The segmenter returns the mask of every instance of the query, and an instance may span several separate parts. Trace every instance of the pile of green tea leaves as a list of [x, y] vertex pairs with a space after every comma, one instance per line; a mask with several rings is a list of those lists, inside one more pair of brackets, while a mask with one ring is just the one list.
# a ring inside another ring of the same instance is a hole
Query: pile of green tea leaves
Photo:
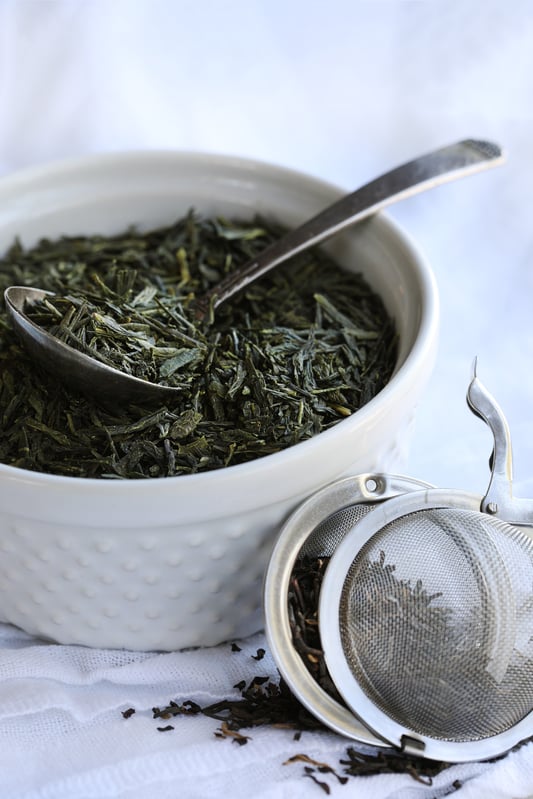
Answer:
[[211, 324], [195, 322], [192, 301], [278, 238], [282, 230], [257, 218], [249, 223], [200, 218], [192, 212], [171, 226], [144, 233], [131, 229], [118, 236], [66, 237], [43, 241], [26, 250], [17, 240], [0, 261], [0, 291], [11, 285], [35, 286], [57, 294], [33, 309], [34, 319], [77, 348], [138, 377], [183, 388], [181, 393], [161, 407], [106, 403], [75, 393], [32, 363], [11, 328], [3, 304], [0, 310], [0, 461], [26, 469], [80, 477], [148, 478], [193, 473], [241, 463], [284, 449], [317, 434], [356, 411], [380, 391], [389, 380], [396, 360], [396, 333], [380, 299], [360, 277], [339, 268], [321, 251], [307, 252], [273, 271], [217, 310]]

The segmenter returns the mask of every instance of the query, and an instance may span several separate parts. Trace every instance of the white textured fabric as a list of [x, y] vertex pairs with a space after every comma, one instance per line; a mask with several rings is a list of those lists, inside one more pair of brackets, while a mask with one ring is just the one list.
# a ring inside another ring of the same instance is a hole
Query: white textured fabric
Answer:
[[[203, 0], [0, 0], [0, 173], [62, 157], [106, 150], [166, 147], [234, 153], [283, 164], [352, 188], [383, 170], [426, 150], [468, 136], [491, 138], [506, 146], [509, 163], [503, 168], [410, 201], [390, 211], [422, 248], [435, 270], [442, 298], [441, 348], [430, 390], [420, 408], [409, 473], [438, 485], [482, 492], [487, 485], [490, 436], [468, 411], [464, 399], [473, 357], [479, 356], [480, 376], [506, 411], [514, 437], [517, 493], [533, 493], [533, 328], [530, 321], [533, 298], [533, 5], [527, 0], [375, 0], [209, 2]], [[0, 796], [4, 799], [170, 799], [322, 796], [321, 788], [303, 776], [303, 763], [282, 764], [298, 751], [339, 768], [348, 742], [333, 733], [306, 733], [296, 742], [290, 730], [258, 728], [245, 747], [215, 738], [216, 722], [204, 717], [178, 718], [169, 732], [159, 732], [149, 709], [173, 699], [205, 703], [237, 695], [236, 682], [276, 671], [268, 655], [258, 663], [251, 657], [264, 642], [261, 635], [243, 643], [239, 654], [228, 647], [168, 654], [140, 654], [50, 645], [4, 625], [0, 629]], [[447, 796], [459, 779], [458, 799], [481, 797], [520, 799], [533, 794], [533, 747], [529, 744], [495, 763], [454, 766], [425, 787], [408, 776], [386, 775], [351, 780], [342, 787], [331, 774], [321, 776], [333, 796], [411, 799]], [[120, 711], [135, 706], [136, 714], [125, 720]]]
[[[304, 762], [285, 763], [299, 753], [329, 765], [342, 775], [347, 746], [352, 744], [334, 733], [308, 731], [296, 742], [293, 731], [263, 727], [242, 731], [251, 738], [244, 747], [214, 736], [221, 723], [205, 716], [177, 717], [168, 721], [153, 718], [152, 708], [190, 699], [204, 706], [223, 698], [238, 699], [241, 693], [233, 687], [242, 680], [277, 674], [268, 652], [260, 662], [253, 658], [264, 642], [260, 634], [240, 643], [240, 653], [227, 644], [216, 648], [160, 654], [91, 650], [84, 647], [49, 645], [6, 625], [0, 627], [0, 781], [3, 797], [22, 799], [100, 799], [117, 796], [132, 799], [186, 797], [192, 799], [229, 795], [238, 799], [323, 795], [304, 775]], [[457, 765], [441, 773], [426, 787], [408, 775], [383, 775], [370, 778], [352, 778], [342, 787], [333, 774], [314, 774], [340, 797], [414, 799], [445, 796], [459, 780], [463, 785], [457, 796], [526, 797], [533, 786], [532, 744], [495, 763]], [[122, 711], [132, 707], [137, 712], [125, 720]], [[157, 728], [170, 724], [174, 729], [163, 732]]]

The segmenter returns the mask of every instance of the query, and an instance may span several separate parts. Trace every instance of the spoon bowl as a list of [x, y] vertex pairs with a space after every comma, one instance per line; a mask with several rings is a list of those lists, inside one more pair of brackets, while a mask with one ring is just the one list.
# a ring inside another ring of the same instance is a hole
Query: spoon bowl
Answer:
[[82, 393], [99, 396], [103, 400], [132, 403], [141, 402], [164, 402], [181, 390], [178, 388], [165, 386], [135, 377], [112, 367], [70, 346], [31, 320], [25, 312], [27, 306], [53, 296], [51, 292], [32, 287], [10, 286], [4, 292], [6, 309], [25, 348], [36, 363], [49, 372], [57, 376], [66, 384]]
[[[197, 319], [210, 321], [216, 308], [273, 268], [294, 256], [392, 204], [413, 195], [455, 179], [479, 172], [503, 162], [503, 155], [499, 146], [490, 142], [468, 139], [431, 152], [406, 163], [386, 173], [336, 202], [264, 250], [259, 256], [231, 274], [211, 290], [195, 300], [194, 311]], [[33, 287], [10, 286], [4, 293], [7, 309], [13, 324], [29, 354], [48, 371], [77, 390], [97, 396], [103, 401], [136, 402], [158, 402], [170, 398], [183, 389], [158, 384], [127, 374], [69, 346], [30, 320], [25, 311], [26, 306], [52, 294]]]

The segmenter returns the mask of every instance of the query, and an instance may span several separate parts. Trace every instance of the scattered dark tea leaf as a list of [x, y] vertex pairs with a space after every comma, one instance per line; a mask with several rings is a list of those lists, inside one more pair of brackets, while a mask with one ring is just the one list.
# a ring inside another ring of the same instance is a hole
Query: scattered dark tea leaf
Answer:
[[303, 776], [309, 778], [327, 795], [331, 795], [331, 788], [329, 784], [319, 779], [316, 775], [317, 772], [321, 774], [326, 773], [332, 773], [343, 786], [348, 780], [348, 778], [341, 777], [334, 772], [335, 771], [328, 766], [318, 768], [314, 768], [310, 766], [305, 766], [303, 772]]
[[179, 704], [174, 701], [170, 701], [168, 705], [162, 708], [156, 707], [152, 709], [153, 718], [156, 719], [158, 718], [165, 719], [182, 715], [188, 716], [201, 714], [202, 708], [196, 703], [191, 700], [187, 700], [181, 704]]
[[215, 732], [215, 736], [219, 738], [231, 738], [231, 740], [241, 746], [247, 744], [249, 740], [251, 740], [249, 736], [243, 735], [229, 726], [227, 722], [223, 722], [220, 728]]
[[328, 764], [314, 759], [305, 754], [298, 754], [291, 757], [282, 764], [286, 765], [297, 762], [302, 762], [314, 767], [320, 774], [332, 774], [337, 779], [340, 784], [346, 784], [348, 781], [348, 777], [344, 777], [340, 775]]
[[432, 779], [452, 764], [439, 761], [434, 761], [423, 758], [405, 754], [395, 749], [386, 749], [370, 754], [359, 751], [352, 747], [347, 747], [345, 759], [340, 760], [340, 764], [345, 767], [343, 772], [352, 776], [367, 776], [379, 773], [407, 773], [417, 781], [428, 785], [432, 785]]
[[122, 710], [122, 715], [125, 719], [129, 718], [136, 712], [134, 708], [131, 707], [127, 709], [123, 711]]
[[78, 395], [34, 366], [9, 325], [3, 304], [0, 310], [0, 462], [27, 469], [69, 476], [132, 479], [185, 475], [243, 463], [284, 449], [324, 431], [359, 409], [387, 384], [396, 362], [396, 332], [382, 302], [359, 275], [340, 269], [321, 250], [304, 253], [250, 286], [242, 295], [219, 308], [210, 327], [197, 324], [191, 305], [196, 298], [280, 236], [279, 226], [257, 219], [249, 223], [200, 218], [192, 212], [172, 226], [143, 233], [131, 229], [115, 237], [85, 236], [44, 239], [28, 250], [16, 241], [0, 261], [0, 294], [8, 285], [30, 285], [54, 292], [56, 297], [27, 309], [35, 320], [75, 347], [140, 378], [183, 388], [183, 392], [159, 408], [136, 405], [120, 408], [103, 406], [89, 397]]
[[234, 652], [238, 652], [242, 651], [240, 647], [235, 643], [232, 643], [231, 646], [231, 651]]
[[[249, 683], [242, 679], [235, 687], [241, 692], [242, 700], [225, 700], [203, 707], [189, 699], [180, 704], [172, 699], [164, 708], [153, 708], [153, 718], [166, 718], [201, 714], [220, 721], [222, 725], [214, 731], [215, 737], [228, 739], [242, 746], [253, 738], [242, 734], [240, 730], [264, 725], [296, 729], [294, 739], [299, 740], [303, 731], [323, 731], [327, 729], [304, 709], [282, 680], [276, 682], [267, 676], [254, 677]], [[300, 753], [289, 758], [282, 764], [304, 763], [304, 777], [309, 777], [327, 794], [331, 794], [331, 787], [315, 775], [332, 775], [342, 786], [352, 777], [386, 774], [407, 774], [424, 785], [431, 785], [434, 778], [453, 764], [430, 760], [418, 756], [408, 755], [394, 748], [388, 748], [370, 752], [357, 750], [355, 746], [348, 746], [339, 762], [343, 772], [342, 776], [329, 764]], [[462, 780], [455, 779], [450, 785], [445, 795], [450, 795], [463, 786]], [[135, 712], [133, 707], [121, 713], [126, 719]], [[531, 742], [531, 737], [514, 747], [512, 752]], [[502, 754], [488, 762], [494, 762], [507, 756]], [[172, 725], [157, 730], [165, 731], [172, 729]]]
[[[204, 707], [189, 699], [181, 703], [172, 700], [164, 707], [153, 707], [152, 712], [154, 719], [165, 719], [202, 714], [221, 723], [214, 732], [215, 737], [228, 739], [242, 746], [251, 741], [252, 737], [242, 734], [242, 730], [266, 725], [278, 728], [296, 730], [294, 738], [299, 741], [302, 732], [323, 731], [328, 729], [304, 708], [290, 691], [282, 679], [276, 682], [267, 676], [258, 676], [249, 681], [242, 680], [235, 686], [241, 693], [241, 699], [225, 699]], [[315, 775], [330, 775], [343, 786], [350, 777], [387, 773], [406, 773], [418, 781], [430, 784], [429, 780], [448, 767], [450, 764], [407, 755], [395, 749], [385, 749], [371, 753], [358, 751], [355, 747], [349, 746], [339, 764], [343, 769], [343, 774], [339, 774], [332, 766], [302, 753], [297, 754], [284, 761], [284, 765], [295, 763], [304, 763], [304, 776], [312, 777], [326, 793], [330, 793], [330, 786]], [[165, 727], [158, 727], [159, 732], [169, 731], [174, 727], [170, 724]], [[121, 713], [125, 718], [136, 711], [132, 708]]]
[[244, 680], [236, 685], [241, 694], [241, 699], [225, 699], [202, 708], [202, 713], [213, 719], [226, 722], [230, 729], [236, 730], [265, 725], [303, 730], [314, 729], [324, 729], [323, 725], [317, 720], [301, 705], [288, 688], [284, 681], [274, 682], [268, 677], [255, 677], [247, 684]]
[[318, 779], [315, 775], [313, 769], [306, 767], [304, 770], [304, 776], [309, 778], [329, 796], [331, 792], [330, 786], [326, 783]]
[[265, 655], [265, 649], [263, 648], [259, 648], [254, 656], [252, 654], [252, 658], [258, 661], [263, 659]]

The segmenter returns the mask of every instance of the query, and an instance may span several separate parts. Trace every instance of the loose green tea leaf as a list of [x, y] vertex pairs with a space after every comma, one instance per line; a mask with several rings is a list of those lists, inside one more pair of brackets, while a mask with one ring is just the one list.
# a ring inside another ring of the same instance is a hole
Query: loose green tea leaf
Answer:
[[358, 410], [387, 384], [396, 363], [396, 333], [380, 299], [359, 276], [341, 269], [320, 251], [304, 253], [250, 286], [243, 294], [219, 308], [211, 325], [196, 323], [192, 307], [193, 300], [280, 237], [280, 229], [257, 218], [251, 222], [203, 219], [191, 212], [173, 225], [144, 233], [132, 229], [114, 237], [86, 236], [44, 239], [28, 250], [16, 241], [0, 262], [0, 292], [10, 285], [31, 285], [54, 292], [56, 296], [28, 309], [34, 320], [74, 347], [139, 378], [182, 388], [178, 396], [159, 408], [131, 405], [127, 407], [103, 406], [90, 397], [78, 395], [38, 369], [21, 347], [8, 323], [4, 306], [0, 310], [0, 461], [26, 469], [71, 476], [115, 478], [146, 478], [188, 474], [245, 462], [284, 449], [317, 434]]

